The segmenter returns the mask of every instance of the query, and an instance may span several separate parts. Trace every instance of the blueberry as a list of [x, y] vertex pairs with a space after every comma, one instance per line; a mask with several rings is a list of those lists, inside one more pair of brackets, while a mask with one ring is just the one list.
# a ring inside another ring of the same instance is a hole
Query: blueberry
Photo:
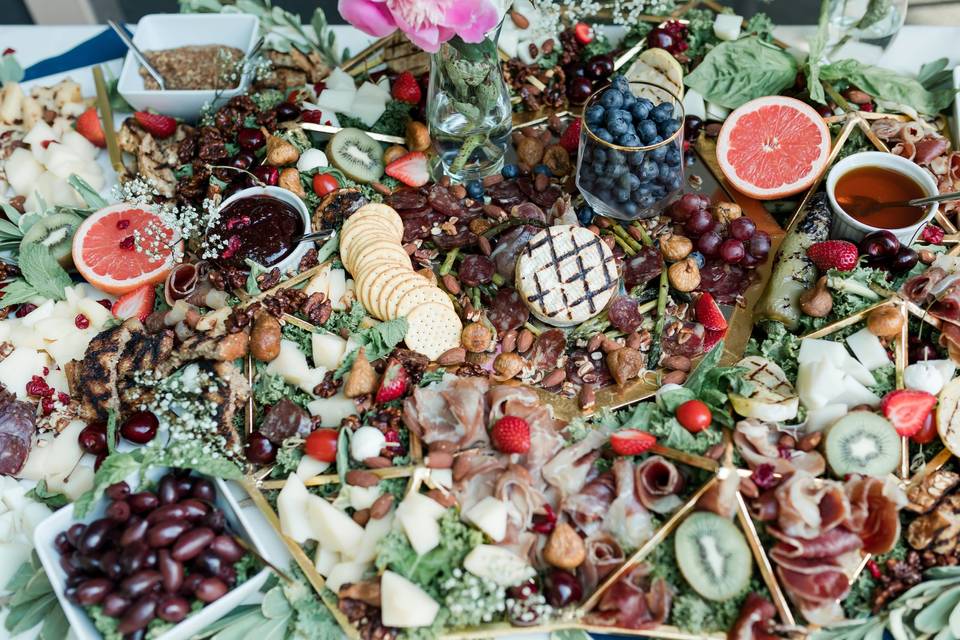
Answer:
[[672, 175], [675, 173], [675, 169], [671, 167], [664, 163], [658, 164], [658, 180], [662, 185]]
[[628, 91], [623, 94], [622, 108], [628, 110], [632, 108], [636, 104], [637, 98], [630, 92]]
[[600, 104], [592, 104], [585, 112], [584, 116], [588, 125], [592, 126], [600, 123], [603, 119], [605, 112], [604, 107]]
[[640, 169], [639, 178], [644, 182], [648, 182], [654, 179], [658, 176], [659, 172], [658, 166], [656, 162], [650, 159], [645, 160]]
[[629, 123], [633, 123], [633, 115], [629, 110], [625, 109], [619, 109], [614, 112], [619, 116]]
[[581, 166], [579, 170], [579, 177], [583, 179], [592, 179], [596, 175], [594, 170], [595, 166], [588, 162], [584, 162]]
[[621, 164], [614, 165], [608, 166], [606, 173], [612, 177], [617, 178], [623, 174], [627, 173], [627, 168], [625, 164]]
[[650, 141], [648, 144], [651, 145], [656, 145], [662, 142], [663, 142], [663, 138], [659, 135], [655, 135]]
[[628, 202], [630, 198], [630, 193], [628, 189], [617, 189], [614, 194], [617, 202], [622, 203]]
[[591, 224], [595, 215], [595, 213], [589, 205], [585, 205], [578, 213], [577, 216], [580, 223], [585, 226]]
[[481, 200], [484, 196], [484, 188], [482, 182], [479, 180], [471, 180], [467, 182], [466, 187], [467, 193], [469, 197], [475, 200]]
[[666, 189], [662, 186], [657, 184], [651, 184], [651, 194], [658, 200], [664, 197], [667, 193]]
[[595, 163], [600, 164], [607, 162], [607, 154], [606, 150], [601, 147], [597, 145], [588, 145], [588, 148], [592, 148], [592, 159]]
[[620, 91], [615, 88], [610, 88], [604, 92], [599, 101], [602, 106], [608, 109], [616, 109], [622, 107], [622, 95]]
[[634, 133], [628, 133], [623, 135], [618, 138], [617, 144], [622, 146], [633, 147], [638, 147], [643, 145], [639, 137]]
[[608, 174], [598, 177], [595, 183], [598, 189], [603, 190], [608, 190], [612, 188], [614, 184], [614, 178]]
[[608, 153], [608, 164], [612, 166], [618, 165], [622, 165], [626, 163], [626, 154], [620, 151], [615, 149], [611, 149]]
[[668, 145], [664, 145], [655, 148], [649, 151], [649, 155], [654, 161], [659, 162], [663, 161], [665, 158], [669, 147]]
[[636, 204], [632, 202], [627, 202], [621, 205], [622, 212], [629, 216], [636, 216], [639, 212]]
[[642, 198], [650, 194], [650, 191], [649, 187], [645, 185], [641, 185], [638, 189], [633, 192], [632, 199], [635, 202], [639, 204]]
[[676, 173], [672, 173], [668, 181], [664, 183], [664, 185], [668, 191], [675, 191], [681, 187], [682, 180], [681, 176], [679, 172], [674, 172]]
[[542, 164], [537, 164], [533, 169], [533, 174], [543, 174], [549, 176], [547, 177], [552, 177], [553, 173], [546, 165]]
[[619, 188], [624, 189], [631, 190], [631, 183], [630, 178], [635, 177], [631, 174], [627, 173], [622, 173], [617, 179], [616, 183]]
[[678, 130], [681, 125], [679, 119], [671, 118], [659, 123], [658, 124], [658, 130], [661, 136], [668, 138]]
[[664, 102], [659, 104], [652, 109], [649, 118], [658, 123], [668, 120], [673, 117], [674, 108], [672, 104]]
[[603, 202], [609, 202], [613, 200], [613, 196], [609, 189], [603, 189], [597, 188], [593, 192], [597, 199]]
[[637, 167], [641, 166], [645, 158], [645, 153], [642, 151], [636, 151], [628, 153], [628, 164], [632, 167]]
[[625, 77], [621, 74], [617, 74], [612, 77], [611, 82], [611, 86], [623, 94], [630, 94], [631, 91], [629, 83]]
[[606, 142], [613, 143], [614, 139], [610, 132], [603, 128], [599, 128], [594, 130], [596, 137]]
[[644, 119], [639, 122], [636, 127], [640, 139], [646, 144], [650, 144], [653, 139], [657, 136], [657, 129], [656, 125], [652, 120]]
[[627, 174], [628, 179], [629, 187], [631, 191], [635, 191], [641, 188], [641, 181], [639, 177], [634, 174]]
[[618, 116], [614, 116], [606, 121], [606, 128], [609, 133], [615, 137], [622, 136], [628, 132], [628, 125], [625, 119]]
[[638, 121], [647, 119], [653, 106], [649, 100], [645, 98], [638, 98], [631, 108], [631, 112], [633, 115], [635, 120]]
[[648, 209], [652, 207], [656, 204], [657, 200], [653, 195], [648, 193], [648, 194], [643, 195], [638, 203], [639, 207], [646, 209]]
[[705, 258], [701, 252], [697, 251], [692, 251], [688, 257], [692, 258], [697, 264], [698, 268], [703, 268], [705, 264]]
[[519, 167], [515, 164], [507, 164], [503, 166], [501, 172], [502, 176], [507, 179], [511, 179], [516, 178], [519, 174]]
[[681, 161], [681, 153], [678, 147], [670, 145], [668, 148], [665, 155], [664, 160], [668, 165], [672, 167], [676, 167], [680, 165]]

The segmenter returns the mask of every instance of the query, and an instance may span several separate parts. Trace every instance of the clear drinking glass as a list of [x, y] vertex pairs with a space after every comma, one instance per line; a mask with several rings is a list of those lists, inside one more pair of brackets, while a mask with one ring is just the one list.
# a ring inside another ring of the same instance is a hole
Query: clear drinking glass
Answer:
[[[682, 190], [684, 174], [683, 149], [683, 129], [684, 113], [681, 100], [667, 89], [654, 84], [643, 82], [630, 82], [631, 91], [637, 99], [647, 99], [655, 105], [666, 103], [672, 106], [671, 119], [679, 120], [680, 126], [666, 138], [644, 146], [623, 146], [599, 137], [587, 123], [587, 112], [600, 98], [606, 87], [594, 93], [584, 105], [576, 179], [577, 185], [587, 202], [597, 214], [623, 220], [631, 220], [658, 215], [678, 192]], [[639, 131], [640, 121], [633, 124]]]
[[908, 6], [908, 0], [829, 0], [829, 18], [830, 34], [834, 50], [838, 49], [849, 40], [853, 39], [885, 49], [904, 23]]

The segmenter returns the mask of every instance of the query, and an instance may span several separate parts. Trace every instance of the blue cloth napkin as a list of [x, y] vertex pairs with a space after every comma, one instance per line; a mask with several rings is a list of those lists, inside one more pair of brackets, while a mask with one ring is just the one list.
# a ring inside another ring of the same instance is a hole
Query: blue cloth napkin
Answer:
[[121, 39], [108, 27], [98, 34], [64, 53], [36, 63], [25, 70], [24, 75], [25, 81], [60, 73], [116, 59], [125, 56], [127, 48]]

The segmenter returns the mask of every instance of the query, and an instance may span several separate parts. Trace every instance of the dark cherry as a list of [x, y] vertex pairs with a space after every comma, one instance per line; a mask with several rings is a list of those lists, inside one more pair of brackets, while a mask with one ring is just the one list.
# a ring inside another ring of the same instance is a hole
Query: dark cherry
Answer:
[[266, 137], [259, 129], [253, 128], [245, 128], [240, 130], [237, 136], [237, 143], [240, 148], [249, 151], [255, 151], [266, 144]]
[[586, 65], [579, 63], [572, 63], [564, 66], [564, 73], [567, 78], [582, 77], [586, 77], [587, 73]]
[[915, 346], [911, 346], [909, 350], [908, 357], [910, 363], [921, 362], [921, 361], [938, 359], [940, 355], [937, 350], [931, 343], [924, 342]]
[[239, 169], [245, 170], [250, 168], [256, 160], [256, 158], [252, 153], [241, 151], [231, 158], [227, 160], [227, 165]]
[[276, 447], [266, 436], [259, 432], [253, 432], [248, 436], [245, 450], [245, 454], [248, 460], [256, 464], [267, 464], [272, 463], [275, 459], [277, 454]]
[[131, 491], [129, 486], [124, 480], [106, 487], [105, 494], [110, 500], [125, 500], [130, 495]]
[[567, 96], [573, 103], [583, 103], [589, 98], [593, 91], [593, 85], [590, 79], [585, 77], [574, 77], [568, 82], [567, 91]]
[[897, 252], [890, 261], [889, 266], [890, 271], [897, 273], [901, 273], [911, 270], [917, 263], [919, 258], [917, 252], [907, 246], [901, 246]]
[[293, 104], [288, 102], [278, 104], [275, 110], [276, 116], [278, 121], [287, 121], [296, 119], [299, 116], [301, 112], [300, 108]]
[[687, 115], [684, 119], [684, 137], [686, 140], [693, 141], [698, 137], [702, 127], [703, 121], [699, 116], [693, 115]]
[[614, 69], [613, 59], [607, 55], [600, 54], [590, 59], [587, 64], [587, 73], [593, 80], [605, 80], [613, 73]]
[[73, 548], [73, 546], [68, 539], [65, 532], [61, 532], [56, 536], [54, 540], [54, 544], [58, 552], [62, 554], [70, 552]]
[[82, 430], [78, 436], [78, 443], [82, 450], [95, 455], [99, 455], [107, 451], [107, 441], [106, 426], [102, 423], [93, 423], [88, 425]]
[[120, 431], [122, 436], [126, 439], [137, 444], [145, 444], [151, 441], [156, 435], [159, 425], [158, 419], [152, 412], [146, 411], [139, 411], [132, 414], [122, 425]]
[[277, 167], [262, 165], [254, 168], [251, 171], [256, 178], [267, 186], [273, 186], [277, 184], [279, 179], [279, 171]]
[[859, 244], [859, 248], [861, 253], [873, 258], [891, 257], [895, 255], [900, 247], [900, 243], [894, 234], [887, 230], [881, 230], [869, 234], [862, 239]]
[[655, 29], [648, 34], [647, 45], [649, 47], [665, 49], [670, 50], [674, 45], [674, 39], [671, 35], [664, 31], [659, 29]]
[[576, 577], [567, 571], [556, 569], [547, 576], [545, 584], [545, 595], [547, 600], [550, 605], [556, 608], [562, 608], [579, 602], [583, 596], [582, 587]]

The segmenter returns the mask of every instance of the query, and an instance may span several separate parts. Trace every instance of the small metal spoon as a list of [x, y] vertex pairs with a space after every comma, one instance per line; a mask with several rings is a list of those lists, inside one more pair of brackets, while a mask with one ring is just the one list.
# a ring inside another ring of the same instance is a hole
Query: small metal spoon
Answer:
[[132, 52], [139, 62], [148, 72], [158, 84], [161, 90], [166, 90], [164, 79], [160, 73], [151, 64], [122, 27], [115, 20], [108, 20], [108, 24]]
[[929, 204], [960, 199], [960, 191], [904, 201], [892, 202], [880, 202], [870, 196], [847, 196], [836, 200], [846, 209], [852, 208], [856, 210], [858, 215], [864, 216], [883, 209], [899, 207], [918, 207]]
[[297, 245], [304, 242], [310, 241], [327, 240], [335, 234], [335, 230], [330, 229], [311, 232], [294, 239], [293, 244]]

